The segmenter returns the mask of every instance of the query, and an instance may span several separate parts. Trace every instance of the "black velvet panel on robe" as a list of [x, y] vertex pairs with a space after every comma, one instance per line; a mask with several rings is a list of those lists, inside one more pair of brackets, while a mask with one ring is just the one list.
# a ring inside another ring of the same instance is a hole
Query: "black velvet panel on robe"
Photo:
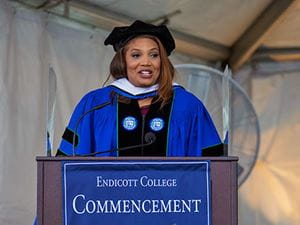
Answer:
[[118, 101], [118, 148], [137, 145], [141, 144], [146, 143], [144, 138], [146, 133], [150, 132], [154, 133], [156, 137], [156, 141], [151, 145], [133, 149], [121, 151], [119, 152], [119, 156], [166, 156], [167, 139], [169, 120], [170, 113], [172, 104], [172, 100], [161, 109], [160, 108], [161, 102], [155, 102], [156, 99], [154, 98], [147, 114], [144, 117], [141, 113], [137, 100], [129, 99], [126, 101]]

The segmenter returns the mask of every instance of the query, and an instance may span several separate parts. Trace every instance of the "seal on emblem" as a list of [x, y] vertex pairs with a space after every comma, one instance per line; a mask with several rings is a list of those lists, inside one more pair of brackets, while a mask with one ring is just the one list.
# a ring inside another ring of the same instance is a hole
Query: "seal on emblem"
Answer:
[[122, 123], [122, 124], [124, 128], [125, 129], [129, 131], [130, 131], [134, 130], [137, 126], [137, 119], [131, 116], [126, 116], [128, 117], [125, 117]]
[[150, 128], [154, 131], [159, 131], [163, 129], [164, 127], [164, 120], [160, 118], [155, 118], [151, 120], [150, 123]]

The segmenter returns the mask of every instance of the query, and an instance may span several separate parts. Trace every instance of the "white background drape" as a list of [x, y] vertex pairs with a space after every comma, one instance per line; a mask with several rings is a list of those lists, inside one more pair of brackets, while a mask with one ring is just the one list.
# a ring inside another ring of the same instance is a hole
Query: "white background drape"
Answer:
[[[46, 145], [47, 105], [49, 65], [54, 69], [57, 80], [56, 105], [54, 120], [54, 138], [53, 149], [57, 148], [61, 136], [75, 105], [84, 93], [92, 89], [100, 87], [108, 74], [108, 66], [114, 52], [109, 48], [103, 45], [103, 41], [107, 34], [107, 31], [85, 27], [40, 12], [21, 9], [13, 9], [3, 0], [0, 4], [0, 121], [1, 129], [0, 148], [0, 224], [11, 225], [32, 224], [36, 208], [36, 167], [35, 156], [40, 155], [45, 155]], [[259, 159], [254, 171], [240, 190], [239, 203], [239, 224], [244, 225], [299, 224], [299, 217], [300, 199], [296, 189], [300, 186], [298, 176], [300, 169], [299, 165], [300, 154], [297, 147], [300, 131], [299, 72], [294, 72], [262, 77], [258, 74], [253, 81], [253, 101], [258, 113], [262, 129], [262, 144]], [[172, 59], [174, 63], [180, 63], [197, 61], [180, 55], [174, 55]]]
[[293, 64], [298, 66], [298, 71], [294, 71], [271, 74], [257, 77], [253, 80], [252, 98], [259, 118], [261, 131], [261, 145], [257, 162], [252, 173], [246, 182], [239, 190], [239, 213], [241, 225], [255, 224], [260, 225], [295, 225], [300, 224], [300, 213], [299, 215], [300, 199], [299, 191], [300, 183], [300, 150], [299, 146], [300, 130], [300, 62]]

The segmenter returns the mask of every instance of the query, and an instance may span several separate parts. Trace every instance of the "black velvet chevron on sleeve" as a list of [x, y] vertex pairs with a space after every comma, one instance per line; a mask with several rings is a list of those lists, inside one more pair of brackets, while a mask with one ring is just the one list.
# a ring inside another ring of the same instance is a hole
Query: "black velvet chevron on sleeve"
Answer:
[[[66, 128], [62, 137], [63, 139], [73, 145], [73, 142], [74, 132], [68, 128]], [[75, 141], [74, 146], [75, 148], [78, 144], [78, 138], [79, 140], [77, 133], [75, 136]]]
[[67, 156], [67, 154], [62, 151], [59, 149], [58, 149], [55, 156], [57, 157], [62, 156]]
[[220, 144], [218, 145], [213, 146], [203, 149], [202, 152], [202, 156], [208, 156], [206, 157], [213, 156], [211, 157], [218, 156], [226, 156], [229, 154], [227, 153], [228, 145], [226, 144]]

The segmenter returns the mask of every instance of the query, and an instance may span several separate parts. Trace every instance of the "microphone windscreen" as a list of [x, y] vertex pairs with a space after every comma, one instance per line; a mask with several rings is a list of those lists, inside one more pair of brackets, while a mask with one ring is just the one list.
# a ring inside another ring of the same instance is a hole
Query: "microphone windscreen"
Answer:
[[156, 141], [156, 137], [154, 133], [152, 132], [147, 132], [145, 135], [145, 142], [148, 143], [152, 143]]

